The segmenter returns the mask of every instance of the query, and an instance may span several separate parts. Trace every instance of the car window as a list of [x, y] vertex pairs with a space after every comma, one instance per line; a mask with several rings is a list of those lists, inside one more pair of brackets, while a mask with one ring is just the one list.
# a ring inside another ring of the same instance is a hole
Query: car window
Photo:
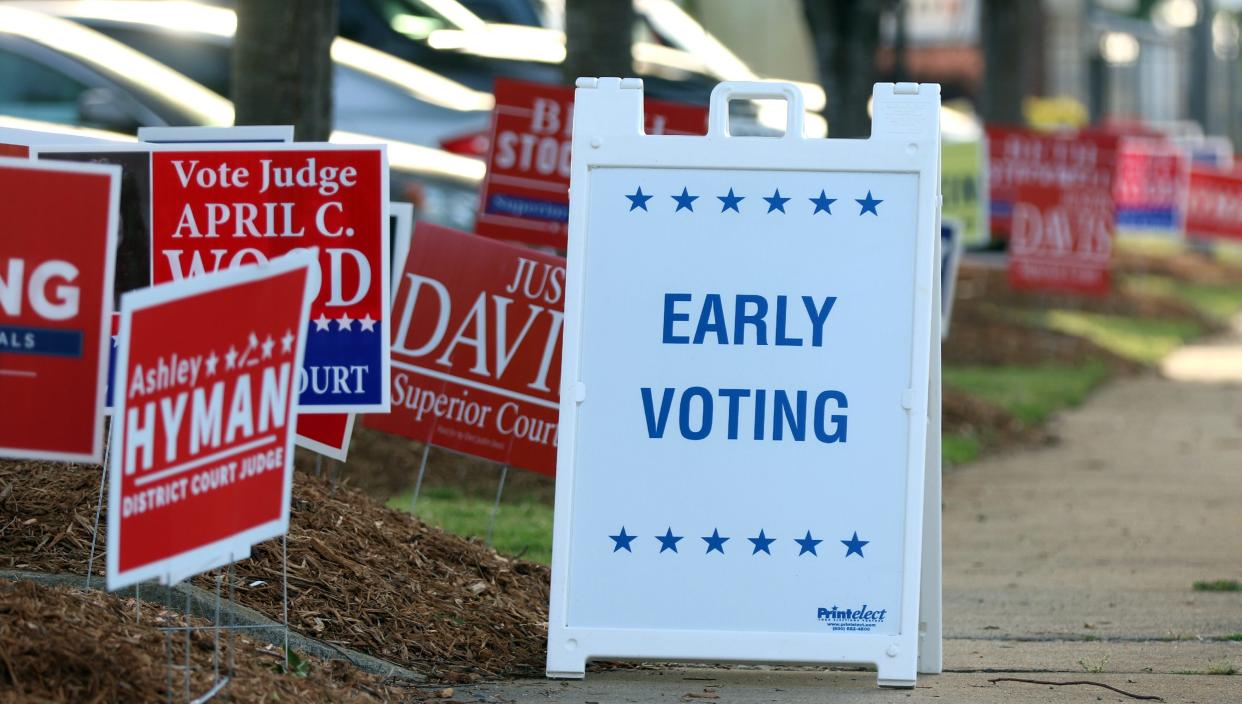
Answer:
[[76, 124], [78, 116], [78, 97], [88, 87], [52, 68], [25, 57], [0, 48], [0, 114], [64, 124]]
[[189, 35], [169, 32], [159, 28], [136, 25], [118, 25], [114, 23], [81, 19], [83, 24], [171, 68], [220, 95], [229, 96], [231, 79], [231, 59], [228, 44], [210, 39], [199, 39]]

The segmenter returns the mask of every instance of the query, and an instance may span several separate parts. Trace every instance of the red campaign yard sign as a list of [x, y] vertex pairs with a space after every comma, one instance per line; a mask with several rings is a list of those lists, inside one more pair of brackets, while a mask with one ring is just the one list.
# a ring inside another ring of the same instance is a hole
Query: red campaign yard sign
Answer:
[[151, 254], [152, 282], [159, 284], [269, 259], [297, 249], [317, 247], [323, 279], [313, 301], [304, 365], [296, 380], [301, 413], [387, 412], [389, 402], [388, 310], [389, 306], [388, 172], [384, 147], [295, 143], [240, 147], [236, 145], [151, 146]]
[[92, 165], [56, 164], [0, 158], [0, 305], [0, 456], [99, 463], [102, 454], [103, 402], [110, 339], [108, 321], [111, 312], [120, 175], [119, 167]]
[[[574, 88], [507, 79], [497, 79], [494, 84], [495, 104], [489, 138], [488, 166], [482, 189], [475, 231], [479, 234], [564, 249], [567, 245], [568, 193], [570, 174], [570, 150]], [[645, 104], [645, 129], [650, 134], [706, 134], [708, 111], [706, 107], [646, 99]]]
[[1242, 170], [1224, 170], [1195, 163], [1191, 171], [1186, 226], [1187, 236], [1195, 238], [1219, 238], [1235, 240], [1242, 240]]
[[169, 584], [244, 556], [252, 545], [287, 531], [291, 488], [297, 371], [301, 364], [315, 274], [313, 252], [296, 252], [264, 264], [238, 268], [123, 294], [117, 359], [115, 424], [112, 436], [107, 544], [109, 590], [157, 577]]
[[1113, 184], [1118, 138], [1111, 135], [1057, 135], [988, 127], [988, 135], [993, 223], [1009, 231], [1008, 275], [1012, 288], [1023, 290], [1048, 290], [1105, 296], [1110, 288], [1111, 245], [1115, 216]]
[[354, 424], [355, 414], [299, 414], [296, 420], [296, 445], [342, 462], [346, 461]]
[[1118, 152], [1114, 193], [1116, 202], [1118, 229], [1127, 232], [1181, 235], [1185, 215], [1189, 173], [1189, 157], [1183, 150], [1162, 139], [1137, 137], [1122, 138]]
[[554, 256], [421, 222], [416, 225], [407, 264], [397, 284], [394, 305], [392, 409], [388, 415], [367, 415], [366, 426], [552, 476], [555, 472], [565, 261]]

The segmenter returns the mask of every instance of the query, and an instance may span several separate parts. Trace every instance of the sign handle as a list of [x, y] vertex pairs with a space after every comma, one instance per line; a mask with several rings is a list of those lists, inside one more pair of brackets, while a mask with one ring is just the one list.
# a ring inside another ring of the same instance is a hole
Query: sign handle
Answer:
[[795, 85], [787, 83], [748, 81], [721, 82], [711, 92], [708, 136], [720, 138], [731, 136], [729, 129], [729, 103], [734, 100], [784, 100], [787, 104], [787, 116], [785, 134], [779, 138], [790, 140], [801, 139], [804, 133], [803, 122], [804, 107], [802, 93]]

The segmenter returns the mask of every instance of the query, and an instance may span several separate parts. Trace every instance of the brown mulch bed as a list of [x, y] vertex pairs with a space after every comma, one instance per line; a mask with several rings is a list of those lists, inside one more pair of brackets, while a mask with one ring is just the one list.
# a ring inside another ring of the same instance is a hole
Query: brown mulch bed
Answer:
[[959, 306], [975, 304], [1013, 311], [1033, 311], [1063, 309], [1092, 313], [1153, 318], [1175, 318], [1192, 319], [1198, 322], [1207, 330], [1219, 329], [1219, 323], [1203, 315], [1191, 305], [1179, 299], [1129, 290], [1116, 281], [1107, 296], [1084, 296], [1039, 292], [1014, 291], [1010, 286], [1004, 269], [963, 265], [959, 272], [955, 300], [953, 329], [955, 333]]
[[[288, 542], [290, 626], [306, 635], [377, 656], [445, 680], [464, 681], [486, 676], [541, 674], [545, 655], [549, 570], [544, 566], [503, 557], [487, 547], [429, 527], [410, 515], [383, 506], [356, 490], [297, 472], [295, 480]], [[96, 466], [0, 461], [0, 567], [51, 572], [85, 573], [100, 470]], [[254, 547], [251, 558], [234, 565], [238, 601], [279, 621], [281, 617], [281, 542], [269, 541]], [[96, 556], [96, 573], [103, 573], [102, 557]]]
[[968, 435], [977, 438], [988, 448], [1004, 447], [1019, 444], [1044, 443], [1052, 441], [1053, 437], [1044, 426], [1026, 426], [1010, 412], [1002, 407], [985, 400], [945, 386], [942, 392], [942, 429], [944, 434]]
[[1216, 259], [1203, 252], [1185, 251], [1169, 254], [1152, 255], [1123, 250], [1114, 250], [1113, 263], [1115, 271], [1128, 274], [1145, 274], [1167, 276], [1181, 280], [1212, 284], [1242, 284], [1242, 265]]
[[[133, 600], [118, 598], [101, 592], [0, 580], [0, 702], [167, 702], [170, 671], [163, 627], [184, 626], [184, 616], [145, 601], [140, 622], [135, 621]], [[369, 702], [423, 700], [423, 694], [407, 688], [393, 688], [344, 664], [310, 660], [303, 675], [283, 675], [276, 668], [284, 663], [280, 649], [237, 635], [234, 678], [223, 689], [216, 701]], [[192, 696], [203, 695], [212, 685], [213, 640], [209, 631], [196, 631], [191, 634]], [[168, 643], [178, 666], [184, 662], [184, 635], [177, 632]], [[172, 671], [174, 699], [181, 702], [184, 682], [181, 671]], [[227, 650], [222, 647], [222, 663], [227, 663]]]

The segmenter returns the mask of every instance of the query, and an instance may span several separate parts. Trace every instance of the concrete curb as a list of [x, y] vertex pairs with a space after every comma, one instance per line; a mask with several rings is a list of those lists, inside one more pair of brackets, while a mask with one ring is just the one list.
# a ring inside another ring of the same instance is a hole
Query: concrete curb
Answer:
[[[345, 661], [366, 672], [384, 677], [424, 684], [428, 680], [425, 675], [388, 661], [353, 650], [308, 637], [290, 629], [288, 635], [289, 648], [323, 659]], [[188, 592], [193, 615], [209, 619], [215, 619], [216, 594], [185, 583], [169, 587], [148, 583], [141, 586], [141, 598], [183, 613]], [[284, 646], [284, 629], [283, 625], [254, 610], [239, 604], [229, 602], [225, 593], [220, 602], [220, 617], [222, 622], [245, 627], [244, 633], [251, 637], [280, 647]], [[61, 573], [48, 573], [0, 569], [0, 579], [32, 582], [47, 586], [66, 586], [80, 589], [85, 588], [85, 576]], [[113, 592], [119, 597], [134, 597], [136, 592], [133, 587]], [[92, 585], [103, 586], [103, 577], [92, 578]]]

